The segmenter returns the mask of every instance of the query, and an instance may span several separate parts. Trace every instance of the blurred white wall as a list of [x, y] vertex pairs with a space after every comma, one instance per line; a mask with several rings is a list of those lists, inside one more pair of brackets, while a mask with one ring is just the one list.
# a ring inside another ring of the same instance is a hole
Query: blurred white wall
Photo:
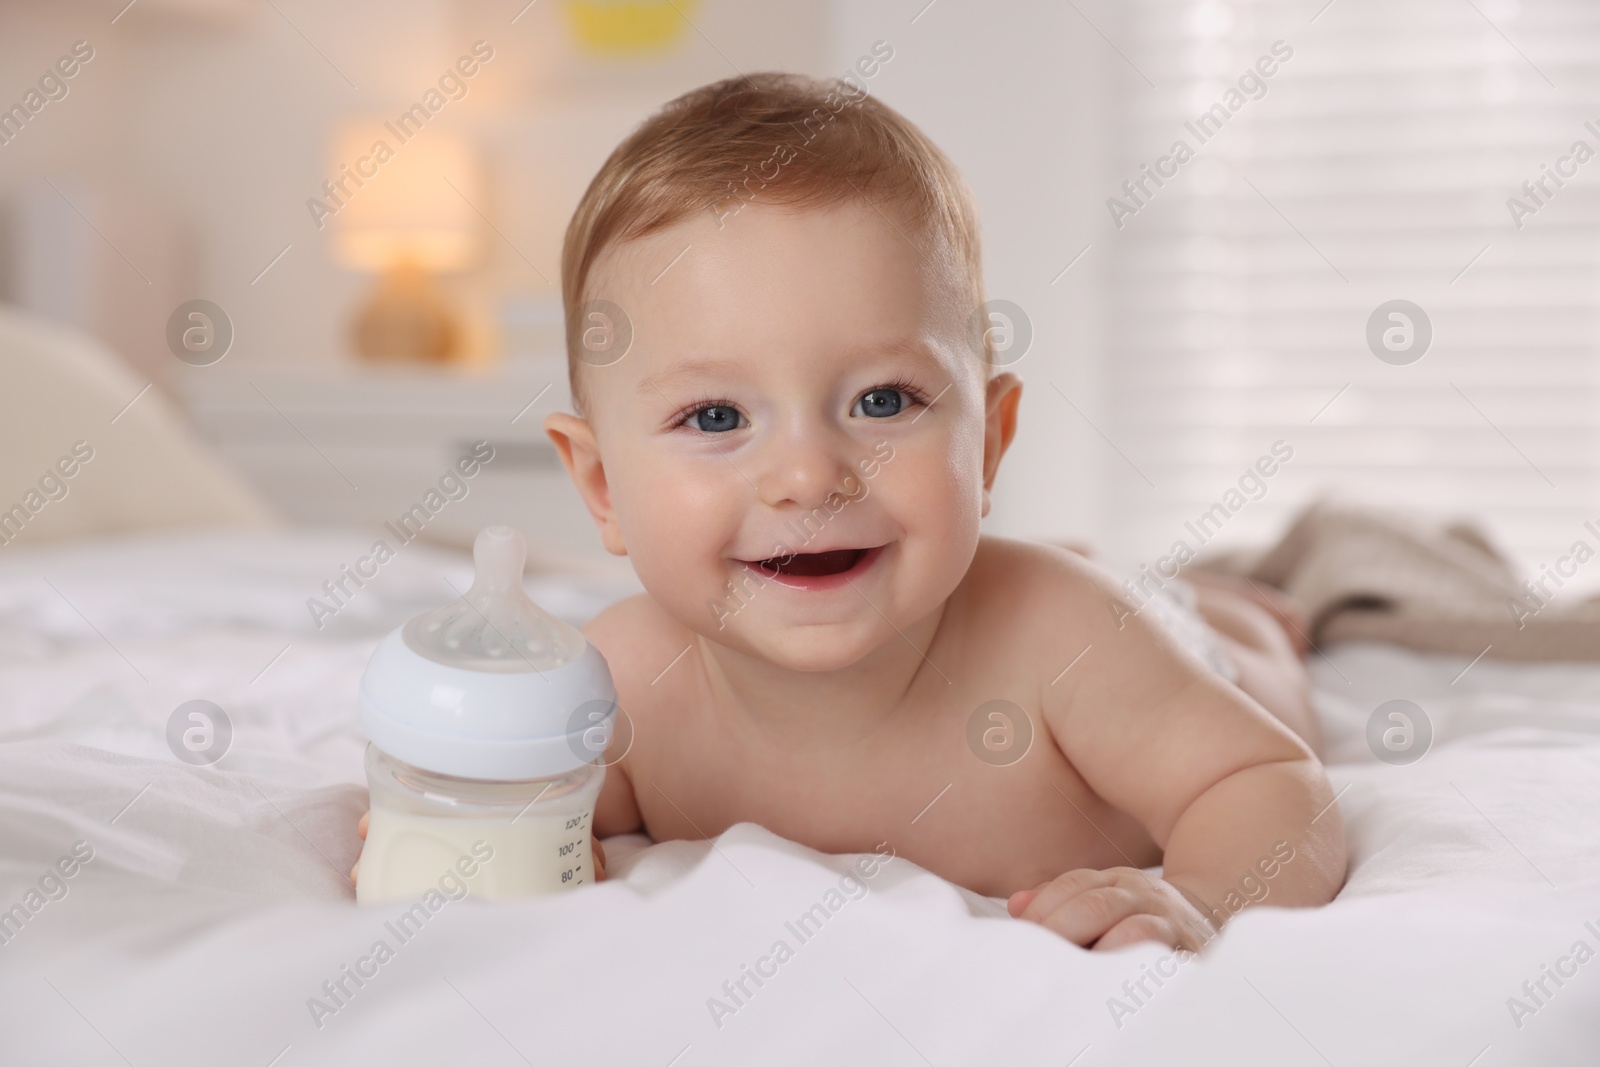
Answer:
[[[686, 32], [680, 48], [660, 59], [588, 60], [574, 53], [559, 4], [534, 4], [512, 23], [521, 4], [434, 0], [358, 0], [332, 5], [295, 0], [141, 1], [112, 25], [103, 4], [9, 4], [0, 15], [0, 68], [16, 74], [0, 93], [21, 94], [30, 79], [81, 38], [94, 45], [95, 57], [74, 80], [68, 98], [49, 105], [16, 140], [0, 149], [0, 196], [34, 177], [72, 173], [92, 182], [136, 189], [169, 206], [198, 237], [195, 289], [230, 312], [238, 332], [234, 362], [339, 359], [351, 311], [371, 280], [336, 267], [328, 257], [328, 228], [318, 231], [305, 205], [333, 170], [328, 140], [339, 121], [396, 114], [421, 96], [456, 57], [481, 38], [496, 51], [461, 99], [434, 119], [480, 145], [493, 178], [488, 202], [477, 205], [516, 249], [495, 238], [475, 295], [492, 305], [507, 293], [554, 291], [561, 230], [582, 188], [616, 140], [651, 109], [686, 88], [733, 72], [721, 52], [738, 55], [741, 67], [821, 67], [826, 10], [792, 0], [754, 4], [712, 3], [691, 10], [705, 37]], [[134, 240], [120, 250], [137, 265], [146, 249]], [[289, 251], [264, 275], [260, 274], [287, 245]]]
[[[1096, 534], [1102, 442], [1087, 422], [1103, 410], [1103, 378], [1090, 355], [1100, 347], [1101, 263], [1094, 250], [1051, 286], [1088, 239], [1086, 214], [1095, 211], [1102, 109], [1084, 104], [1100, 91], [1108, 49], [1072, 10], [1030, 0], [980, 7], [949, 2], [714, 0], [682, 5], [694, 24], [676, 49], [655, 59], [595, 59], [575, 47], [560, 4], [479, 0], [353, 0], [335, 5], [293, 0], [143, 0], [124, 12], [82, 2], [9, 4], [0, 15], [0, 68], [15, 74], [0, 92], [16, 94], [77, 40], [90, 41], [96, 56], [0, 155], [0, 197], [52, 195], [39, 179], [73, 176], [84, 214], [113, 240], [115, 257], [83, 226], [76, 234], [104, 257], [131, 330], [105, 336], [153, 375], [193, 372], [162, 361], [156, 329], [176, 302], [173, 286], [221, 304], [235, 323], [230, 369], [345, 359], [349, 318], [372, 280], [336, 266], [305, 205], [333, 168], [329, 141], [339, 121], [398, 114], [479, 38], [496, 49], [462, 101], [454, 101], [435, 119], [480, 146], [490, 181], [481, 209], [501, 236], [490, 235], [488, 263], [465, 285], [467, 298], [491, 315], [511, 303], [554, 305], [561, 236], [571, 209], [607, 152], [648, 112], [687, 88], [746, 70], [793, 69], [820, 75], [842, 73], [879, 38], [896, 50], [872, 89], [924, 127], [966, 173], [977, 194], [985, 235], [989, 295], [1019, 303], [1032, 319], [1036, 339], [1017, 369], [1027, 382], [1021, 433], [1001, 477], [991, 530], [1021, 535]], [[95, 213], [115, 193], [170, 219], [192, 241], [193, 263], [157, 272], [171, 254], [155, 234]]]

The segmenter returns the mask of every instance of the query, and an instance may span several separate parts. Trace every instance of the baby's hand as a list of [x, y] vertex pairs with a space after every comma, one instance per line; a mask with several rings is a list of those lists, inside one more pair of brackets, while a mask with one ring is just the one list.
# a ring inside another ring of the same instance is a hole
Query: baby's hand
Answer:
[[[359, 819], [357, 828], [358, 834], [364, 842], [366, 837], [370, 820], [370, 810]], [[357, 860], [353, 865], [348, 876], [353, 886], [358, 884], [358, 874], [360, 859], [359, 853]]]
[[1105, 870], [1081, 869], [1070, 871], [1033, 889], [1018, 891], [1008, 899], [1008, 910], [1012, 916], [1039, 923], [1075, 943], [1099, 950], [1112, 949], [1145, 940], [1159, 941], [1173, 947], [1197, 951], [1216, 933], [1207, 918], [1175, 885], [1132, 867], [1118, 867]]
[[[597, 836], [592, 841], [592, 852], [597, 882], [606, 878], [606, 860], [602, 845]], [[364, 840], [367, 834], [370, 818], [370, 811], [363, 814], [358, 824], [358, 835]], [[358, 880], [359, 856], [348, 875], [352, 884], [356, 886]]]

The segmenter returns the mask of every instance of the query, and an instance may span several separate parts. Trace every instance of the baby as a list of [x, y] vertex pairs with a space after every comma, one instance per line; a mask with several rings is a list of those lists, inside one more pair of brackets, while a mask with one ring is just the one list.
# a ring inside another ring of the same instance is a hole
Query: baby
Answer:
[[855, 85], [762, 73], [689, 91], [644, 123], [615, 150], [588, 188], [567, 231], [562, 267], [574, 414], [554, 413], [544, 422], [610, 553], [628, 556], [647, 592], [610, 606], [584, 628], [611, 665], [632, 744], [609, 771], [594, 820], [597, 837], [644, 830], [654, 841], [709, 838], [744, 820], [826, 853], [870, 852], [881, 846], [961, 886], [1008, 900], [1010, 913], [1102, 950], [1145, 939], [1196, 949], [1248, 901], [1298, 907], [1326, 903], [1342, 883], [1346, 860], [1339, 813], [1319, 760], [1307, 682], [1285, 605], [1212, 582], [1195, 588], [1213, 666], [1080, 552], [979, 534], [997, 470], [1018, 426], [1021, 379], [999, 369], [983, 305], [977, 225], [969, 194], [953, 166], [916, 127]]

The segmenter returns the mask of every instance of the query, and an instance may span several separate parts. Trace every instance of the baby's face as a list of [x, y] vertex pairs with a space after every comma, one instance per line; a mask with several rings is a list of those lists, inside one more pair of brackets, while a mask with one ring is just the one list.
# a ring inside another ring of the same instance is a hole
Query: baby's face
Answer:
[[935, 248], [920, 253], [908, 239], [929, 243], [894, 212], [856, 202], [820, 210], [749, 205], [719, 226], [711, 213], [604, 252], [591, 275], [589, 293], [623, 308], [635, 334], [627, 355], [611, 365], [582, 367], [589, 418], [553, 415], [546, 421], [611, 551], [627, 553], [650, 596], [684, 625], [718, 643], [796, 670], [834, 670], [850, 665], [935, 611], [958, 585], [976, 552], [980, 518], [988, 509], [987, 486], [1010, 431], [1000, 433], [1000, 397], [1016, 380], [1007, 374], [991, 384], [967, 331], [973, 308], [954, 255]]

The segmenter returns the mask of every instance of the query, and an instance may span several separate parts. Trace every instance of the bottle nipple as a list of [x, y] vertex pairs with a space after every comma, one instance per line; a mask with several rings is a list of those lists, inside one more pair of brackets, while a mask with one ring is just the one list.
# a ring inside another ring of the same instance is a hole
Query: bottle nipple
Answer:
[[469, 670], [492, 672], [530, 672], [550, 670], [576, 660], [583, 654], [587, 641], [576, 628], [543, 610], [528, 597], [522, 585], [527, 543], [520, 532], [506, 525], [494, 525], [481, 530], [474, 542], [475, 579], [469, 590], [456, 601], [413, 618], [403, 628], [403, 640], [416, 653], [441, 664]]

